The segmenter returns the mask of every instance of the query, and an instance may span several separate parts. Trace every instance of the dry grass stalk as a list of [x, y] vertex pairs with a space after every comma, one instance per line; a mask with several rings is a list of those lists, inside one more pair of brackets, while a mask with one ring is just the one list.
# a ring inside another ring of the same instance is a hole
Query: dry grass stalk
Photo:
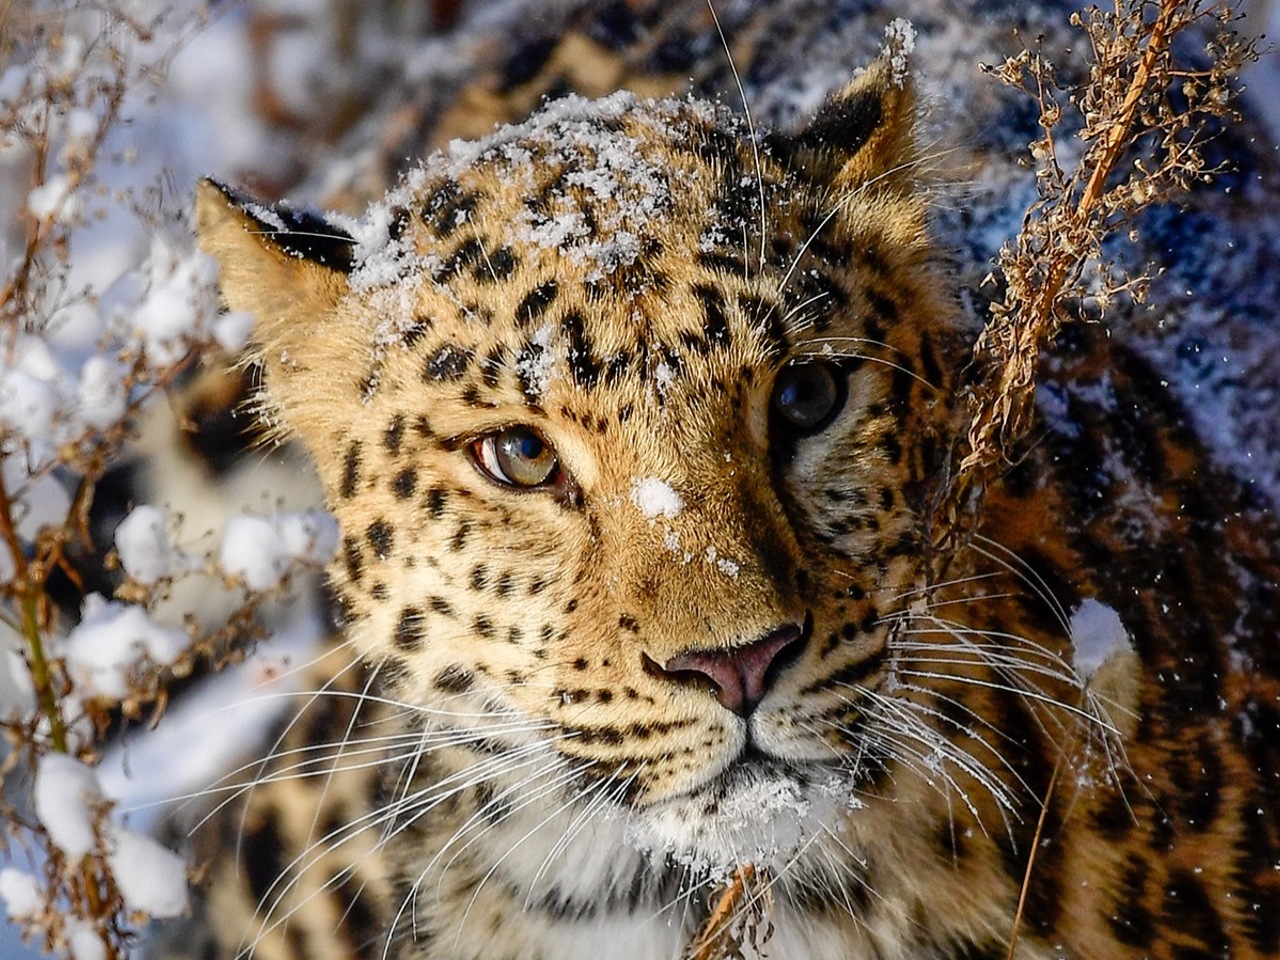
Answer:
[[749, 863], [739, 867], [728, 881], [715, 893], [713, 908], [684, 954], [684, 960], [744, 960], [748, 944], [757, 955], [774, 932], [769, 917], [772, 907], [771, 885], [768, 876]]
[[[1220, 123], [1235, 118], [1234, 85], [1243, 65], [1257, 58], [1256, 46], [1232, 31], [1238, 16], [1230, 3], [1208, 5], [1195, 0], [1117, 0], [1110, 12], [1093, 7], [1071, 19], [1085, 33], [1092, 55], [1088, 79], [1080, 88], [1063, 89], [1051, 62], [1039, 51], [1026, 50], [989, 70], [1001, 81], [1023, 90], [1039, 104], [1041, 136], [1029, 146], [1040, 195], [1026, 213], [1019, 236], [1001, 250], [996, 274], [1005, 287], [974, 349], [976, 376], [950, 477], [934, 515], [934, 543], [941, 565], [974, 526], [986, 486], [1010, 464], [1013, 450], [1029, 428], [1040, 357], [1059, 331], [1087, 302], [1101, 314], [1119, 294], [1143, 301], [1148, 278], [1122, 275], [1104, 256], [1103, 241], [1127, 228], [1142, 209], [1171, 199], [1219, 171], [1208, 162], [1204, 149]], [[1208, 36], [1203, 65], [1182, 63], [1175, 48], [1179, 35], [1194, 28]], [[1060, 140], [1066, 135], [1075, 139], [1079, 156], [1069, 173], [1060, 162]]]

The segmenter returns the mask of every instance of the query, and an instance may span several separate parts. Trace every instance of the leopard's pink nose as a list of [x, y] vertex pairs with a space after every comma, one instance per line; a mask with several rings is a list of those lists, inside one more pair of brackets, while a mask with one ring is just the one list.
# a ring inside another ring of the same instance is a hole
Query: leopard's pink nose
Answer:
[[782, 670], [801, 653], [803, 629], [797, 624], [788, 624], [771, 631], [764, 637], [747, 645], [723, 649], [689, 651], [673, 657], [661, 666], [661, 672], [669, 678], [679, 682], [710, 683], [720, 703], [738, 715], [746, 717], [759, 705]]

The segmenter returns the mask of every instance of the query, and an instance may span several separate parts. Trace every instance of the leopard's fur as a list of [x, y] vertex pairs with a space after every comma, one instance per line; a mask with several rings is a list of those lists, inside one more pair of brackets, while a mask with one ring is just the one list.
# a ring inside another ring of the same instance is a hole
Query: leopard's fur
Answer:
[[[331, 571], [352, 640], [381, 696], [360, 680], [284, 744], [333, 744], [310, 802], [296, 781], [259, 788], [243, 824], [241, 880], [217, 866], [219, 896], [270, 908], [252, 936], [258, 957], [516, 958], [678, 958], [706, 913], [711, 892], [735, 866], [751, 862], [770, 883], [772, 935], [758, 949], [779, 958], [1004, 958], [1018, 916], [1020, 958], [1280, 956], [1280, 559], [1266, 506], [1213, 466], [1177, 403], [1133, 351], [1080, 328], [1065, 335], [1042, 389], [1042, 425], [986, 500], [979, 532], [951, 557], [930, 554], [926, 526], [947, 465], [970, 334], [954, 285], [930, 237], [911, 79], [883, 58], [791, 132], [760, 138], [733, 112], [698, 100], [560, 99], [526, 122], [427, 160], [346, 234], [331, 222], [263, 209], [231, 190], [206, 184], [200, 200], [201, 243], [221, 261], [229, 305], [255, 311], [272, 412], [311, 449], [345, 539]], [[486, 474], [483, 443], [511, 426], [531, 426], [557, 454], [562, 471], [538, 489], [517, 489]], [[837, 412], [803, 432], [779, 415], [779, 379], [805, 366], [837, 372]], [[750, 655], [781, 652], [752, 705], [716, 689], [715, 650]], [[1094, 674], [1076, 667], [1086, 610], [1127, 633]], [[209, 911], [233, 949], [245, 933], [221, 904]], [[386, 745], [377, 800], [363, 741]], [[368, 700], [365, 723], [336, 711]], [[284, 867], [300, 854], [308, 867], [297, 880]]]

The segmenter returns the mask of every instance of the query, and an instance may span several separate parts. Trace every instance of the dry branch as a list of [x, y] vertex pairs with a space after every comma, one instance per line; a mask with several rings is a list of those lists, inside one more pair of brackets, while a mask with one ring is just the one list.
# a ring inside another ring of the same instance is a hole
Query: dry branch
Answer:
[[[940, 566], [975, 527], [985, 488], [1012, 462], [1013, 450], [1028, 430], [1041, 355], [1087, 300], [1101, 312], [1122, 292], [1141, 302], [1148, 278], [1117, 276], [1102, 254], [1104, 241], [1131, 225], [1136, 214], [1157, 202], [1169, 202], [1196, 182], [1210, 180], [1217, 170], [1207, 164], [1204, 149], [1220, 122], [1235, 119], [1234, 85], [1242, 65], [1257, 58], [1255, 46], [1232, 31], [1237, 16], [1229, 3], [1206, 5], [1196, 0], [1118, 0], [1110, 12], [1094, 8], [1072, 16], [1093, 50], [1087, 81], [1077, 89], [1062, 88], [1053, 65], [1039, 50], [1026, 49], [990, 70], [999, 80], [1024, 91], [1037, 102], [1042, 137], [1030, 145], [1040, 195], [1025, 214], [1019, 237], [1001, 249], [996, 271], [1004, 290], [974, 348], [975, 385], [967, 397], [967, 421], [957, 442], [952, 472], [934, 515], [933, 543]], [[1175, 49], [1178, 36], [1192, 29], [1207, 35], [1207, 62], [1199, 66], [1179, 62]], [[1060, 165], [1058, 145], [1067, 118], [1080, 125], [1074, 136], [1085, 146], [1070, 173]]]

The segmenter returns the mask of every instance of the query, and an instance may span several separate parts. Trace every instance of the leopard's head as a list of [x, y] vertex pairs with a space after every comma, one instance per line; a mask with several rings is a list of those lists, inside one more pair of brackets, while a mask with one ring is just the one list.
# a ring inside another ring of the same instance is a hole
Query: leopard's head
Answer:
[[[556, 100], [529, 121], [429, 158], [360, 221], [344, 224], [256, 204], [223, 186], [203, 185], [199, 212], [202, 246], [220, 259], [227, 302], [258, 314], [258, 350], [273, 411], [313, 452], [344, 539], [332, 571], [358, 649], [423, 724], [545, 750], [568, 785], [636, 819], [656, 844], [727, 865], [791, 848], [861, 805], [908, 790], [894, 765], [923, 766], [925, 750], [900, 731], [910, 703], [926, 695], [895, 679], [891, 639], [925, 574], [924, 521], [950, 413], [957, 308], [927, 235], [911, 83], [886, 58], [865, 71], [795, 133], [761, 136], [727, 110], [696, 101]], [[913, 722], [928, 725], [931, 707], [919, 705]]]

